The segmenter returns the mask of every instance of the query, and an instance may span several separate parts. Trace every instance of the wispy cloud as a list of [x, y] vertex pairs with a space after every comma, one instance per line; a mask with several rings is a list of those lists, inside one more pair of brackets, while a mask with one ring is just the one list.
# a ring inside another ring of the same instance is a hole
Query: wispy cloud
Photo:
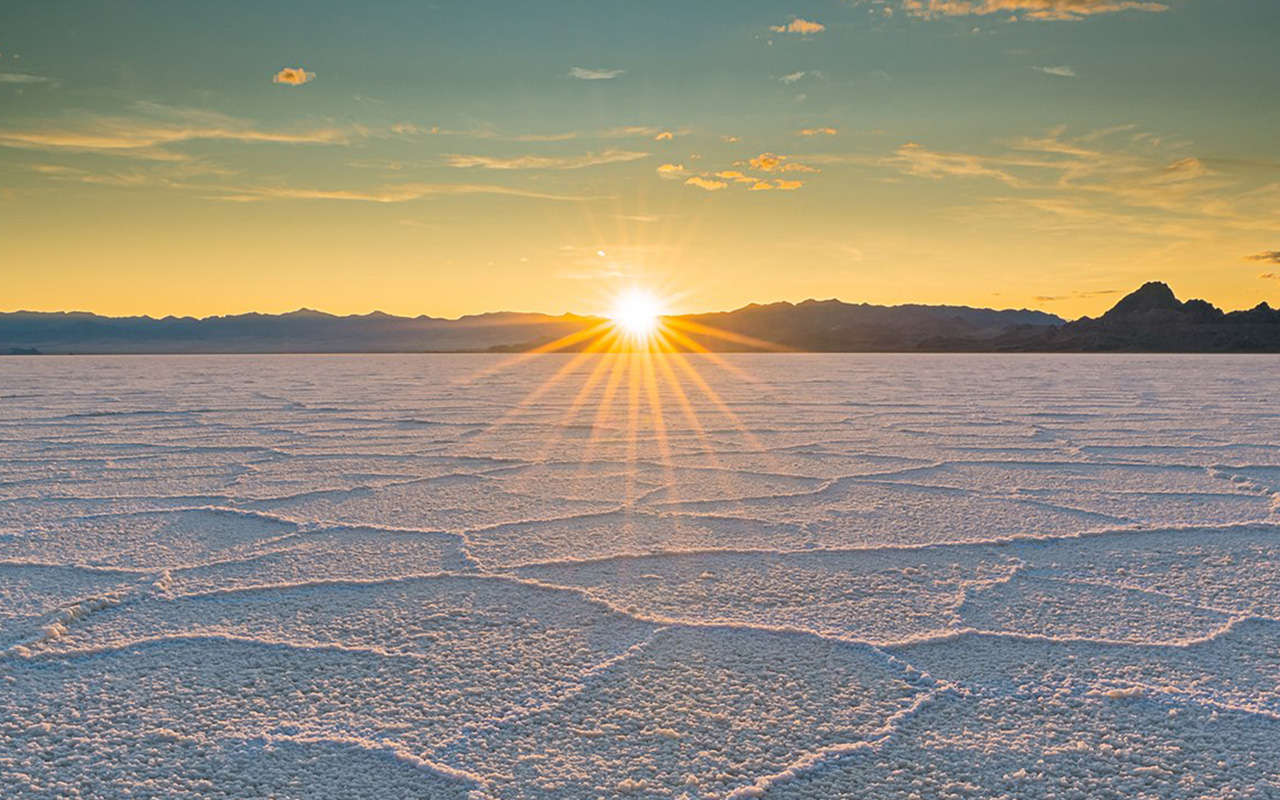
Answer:
[[657, 134], [653, 137], [657, 141], [670, 141], [674, 139], [674, 134], [670, 131], [662, 131]]
[[[1203, 238], [1221, 230], [1275, 231], [1280, 207], [1280, 185], [1251, 170], [1224, 171], [1187, 152], [1189, 145], [1134, 130], [1132, 126], [1120, 126], [1069, 137], [1061, 127], [1040, 135], [1009, 140], [995, 153], [941, 152], [916, 143], [901, 146], [891, 156], [874, 159], [847, 156], [843, 163], [868, 163], [895, 169], [902, 174], [931, 180], [962, 179], [995, 181], [1015, 191], [1002, 196], [989, 195], [968, 208], [954, 210], [973, 220], [1028, 213], [1027, 219], [1052, 229], [1100, 228], [1168, 237]], [[828, 164], [819, 156], [807, 156], [807, 160]]]
[[798, 131], [798, 135], [803, 137], [826, 136], [834, 136], [838, 134], [838, 130], [832, 127], [818, 127], [814, 128], [806, 128]]
[[511, 187], [483, 184], [407, 183], [386, 186], [365, 190], [276, 187], [242, 187], [226, 190], [227, 194], [215, 195], [208, 198], [239, 202], [255, 202], [273, 200], [321, 200], [384, 203], [402, 203], [437, 196], [481, 195], [485, 194], [550, 200], [573, 201], [590, 198], [533, 191]]
[[789, 85], [794, 84], [803, 79], [808, 78], [816, 80], [823, 80], [827, 77], [824, 72], [816, 70], [801, 70], [781, 76], [778, 80], [781, 83]]
[[1263, 252], [1245, 257], [1245, 260], [1280, 265], [1280, 250], [1273, 250]]
[[306, 70], [300, 67], [284, 67], [273, 76], [273, 83], [294, 86], [300, 86], [311, 81], [316, 77], [315, 73]]
[[497, 170], [569, 170], [607, 164], [630, 162], [648, 157], [649, 153], [621, 150], [608, 150], [598, 153], [588, 153], [572, 156], [543, 156], [529, 155], [503, 158], [499, 157], [472, 155], [445, 155], [447, 165], [456, 168], [475, 168]]
[[785, 25], [781, 25], [771, 26], [771, 30], [778, 33], [792, 33], [804, 35], [812, 35], [826, 30], [826, 26], [820, 23], [799, 18], [795, 18]]
[[626, 71], [619, 69], [592, 69], [577, 67], [575, 66], [569, 70], [569, 77], [584, 80], [610, 80], [622, 75]]
[[54, 86], [58, 85], [58, 81], [52, 78], [22, 73], [0, 73], [0, 84], [7, 84], [30, 85], [42, 84]]
[[1102, 290], [1076, 290], [1064, 295], [1049, 296], [1045, 295], [1037, 296], [1032, 299], [1038, 302], [1055, 302], [1068, 300], [1087, 299], [1110, 296], [1119, 294], [1121, 290], [1111, 289], [1104, 289]]
[[657, 167], [656, 171], [661, 177], [672, 178], [681, 177], [686, 174], [683, 164], [665, 163]]
[[994, 160], [982, 155], [936, 151], [916, 143], [909, 143], [902, 146], [891, 156], [881, 160], [882, 164], [896, 166], [905, 174], [917, 177], [935, 179], [958, 177], [974, 178], [978, 177], [995, 179], [1011, 186], [1021, 186], [1021, 181], [1006, 170], [991, 165]]
[[1014, 14], [1026, 19], [1066, 21], [1079, 20], [1092, 15], [1130, 11], [1159, 12], [1168, 11], [1169, 5], [1149, 0], [903, 0], [902, 7], [909, 15], [928, 19], [942, 17], [997, 14], [1001, 13]]
[[54, 152], [89, 152], [118, 155], [164, 161], [183, 160], [187, 156], [165, 149], [169, 145], [199, 140], [302, 144], [342, 144], [371, 135], [371, 130], [356, 126], [327, 126], [287, 129], [261, 129], [250, 121], [231, 117], [217, 112], [140, 103], [134, 106], [136, 113], [130, 116], [110, 116], [88, 115], [58, 124], [19, 128], [0, 128], [0, 146]]
[[561, 142], [582, 139], [601, 139], [605, 140], [628, 139], [659, 139], [664, 132], [659, 128], [651, 126], [633, 125], [593, 130], [576, 130], [542, 133], [512, 133], [489, 127], [477, 127], [462, 129], [449, 129], [438, 127], [425, 128], [409, 123], [402, 123], [391, 127], [393, 131], [405, 135], [424, 135], [513, 142]]
[[631, 126], [619, 126], [601, 130], [586, 134], [583, 136], [593, 136], [597, 138], [610, 139], [637, 138], [646, 138], [657, 135], [657, 129], [649, 126], [633, 125]]
[[77, 182], [94, 185], [127, 188], [147, 187], [177, 189], [208, 190], [214, 185], [201, 180], [208, 178], [224, 179], [233, 176], [236, 172], [209, 161], [197, 159], [183, 162], [157, 162], [146, 166], [126, 169], [106, 169], [94, 170], [58, 164], [33, 164], [30, 169], [52, 180]]
[[1069, 66], [1062, 65], [1058, 66], [1041, 66], [1031, 67], [1035, 70], [1049, 75], [1061, 77], [1076, 77], [1077, 74], [1073, 68]]
[[89, 169], [58, 164], [35, 164], [30, 169], [50, 179], [121, 188], [163, 188], [195, 193], [205, 199], [246, 203], [250, 202], [296, 200], [331, 200], [376, 203], [401, 203], [438, 196], [493, 195], [564, 201], [578, 201], [596, 198], [492, 184], [410, 182], [351, 188], [340, 187], [324, 188], [245, 183], [241, 172], [226, 168], [209, 159], [197, 158], [178, 162], [131, 162], [140, 165], [124, 169]]

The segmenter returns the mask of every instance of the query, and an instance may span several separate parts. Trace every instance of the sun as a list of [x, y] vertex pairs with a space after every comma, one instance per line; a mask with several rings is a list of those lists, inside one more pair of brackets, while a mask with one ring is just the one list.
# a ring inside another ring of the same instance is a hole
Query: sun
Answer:
[[623, 333], [636, 338], [646, 338], [651, 336], [659, 329], [661, 312], [656, 298], [651, 294], [643, 290], [630, 290], [617, 298], [613, 309], [608, 316]]

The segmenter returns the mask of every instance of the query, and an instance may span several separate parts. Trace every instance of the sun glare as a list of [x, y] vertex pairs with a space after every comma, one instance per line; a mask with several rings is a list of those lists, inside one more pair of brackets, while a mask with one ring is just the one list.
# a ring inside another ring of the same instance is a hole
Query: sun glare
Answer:
[[648, 337], [655, 333], [659, 326], [660, 309], [656, 300], [651, 294], [641, 290], [633, 290], [619, 297], [609, 316], [613, 323], [625, 333], [636, 338]]

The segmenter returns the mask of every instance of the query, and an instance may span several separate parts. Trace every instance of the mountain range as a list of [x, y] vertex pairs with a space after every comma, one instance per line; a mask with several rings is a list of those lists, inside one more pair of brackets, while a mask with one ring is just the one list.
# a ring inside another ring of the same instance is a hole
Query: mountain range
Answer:
[[[752, 304], [733, 311], [669, 317], [667, 321], [699, 346], [718, 351], [786, 350], [825, 352], [1280, 352], [1280, 313], [1264, 303], [1248, 311], [1224, 312], [1202, 300], [1180, 301], [1166, 284], [1152, 281], [1124, 298], [1101, 318], [1071, 321], [1036, 310], [998, 310], [957, 306], [851, 304], [835, 300]], [[305, 309], [278, 315], [254, 313], [212, 317], [111, 317], [83, 312], [0, 312], [0, 354], [78, 354], [507, 352], [530, 350], [596, 326], [605, 320], [591, 316], [501, 312], [458, 318], [402, 317], [381, 313], [341, 316]]]
[[1280, 352], [1280, 312], [1264, 302], [1248, 310], [1224, 312], [1204, 300], [1180, 301], [1166, 283], [1149, 282], [1125, 297], [1099, 318], [1084, 318], [1058, 326], [1019, 326], [990, 337], [936, 337], [919, 342], [919, 349], [936, 351], [1051, 352]]

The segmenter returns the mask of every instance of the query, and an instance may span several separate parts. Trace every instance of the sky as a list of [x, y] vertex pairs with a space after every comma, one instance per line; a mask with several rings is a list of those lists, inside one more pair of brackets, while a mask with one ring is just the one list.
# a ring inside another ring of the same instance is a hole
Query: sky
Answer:
[[650, 288], [672, 313], [733, 309], [750, 302], [826, 298], [889, 304], [913, 302], [1044, 309], [1069, 318], [1100, 313], [1145, 280], [1165, 280], [1179, 293], [1231, 309], [1280, 302], [1280, 7], [1274, 0], [471, 0], [208, 2], [189, 0], [15, 0], [0, 5], [0, 310], [84, 310], [115, 315], [207, 315], [314, 308], [332, 312], [448, 316], [503, 310], [600, 313], [626, 289]]

